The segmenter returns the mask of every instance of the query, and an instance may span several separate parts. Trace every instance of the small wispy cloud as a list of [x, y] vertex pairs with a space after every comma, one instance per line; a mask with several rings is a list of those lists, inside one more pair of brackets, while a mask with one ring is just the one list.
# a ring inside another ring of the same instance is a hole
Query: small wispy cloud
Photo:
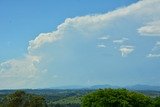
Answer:
[[108, 40], [109, 38], [109, 36], [103, 36], [98, 38], [100, 40]]
[[149, 58], [156, 58], [160, 57], [160, 41], [157, 41], [155, 44], [156, 45], [152, 48], [151, 52], [146, 56]]
[[160, 54], [148, 54], [147, 57], [152, 58], [159, 58], [160, 56]]
[[119, 50], [121, 51], [122, 58], [123, 57], [125, 57], [129, 54], [134, 51], [134, 46], [121, 46]]
[[123, 42], [130, 40], [127, 38], [120, 38], [122, 39], [113, 40], [113, 43], [118, 44], [120, 44], [125, 43]]
[[97, 45], [98, 48], [106, 48], [106, 45], [102, 44]]

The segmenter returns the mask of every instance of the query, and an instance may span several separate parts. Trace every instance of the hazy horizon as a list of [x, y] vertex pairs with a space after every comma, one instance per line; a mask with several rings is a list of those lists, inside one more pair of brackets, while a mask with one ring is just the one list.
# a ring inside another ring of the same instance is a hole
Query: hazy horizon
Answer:
[[155, 86], [160, 86], [160, 28], [160, 16], [159, 12], [160, 8], [160, 0], [115, 0], [109, 1], [103, 0], [99, 1], [83, 0], [49, 0], [41, 1], [37, 0], [33, 1], [32, 0], [22, 1], [17, 0], [13, 1], [5, 0], [1, 0], [0, 3], [0, 79], [0, 89], [6, 89], [41, 88], [65, 86], [77, 85], [84, 86], [89, 86], [101, 84], [108, 84], [118, 86], [123, 86], [139, 84], [143, 84]]

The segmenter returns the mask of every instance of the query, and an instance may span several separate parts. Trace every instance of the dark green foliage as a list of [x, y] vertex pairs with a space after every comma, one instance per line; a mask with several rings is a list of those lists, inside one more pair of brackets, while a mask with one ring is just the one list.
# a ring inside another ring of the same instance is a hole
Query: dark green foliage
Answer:
[[153, 102], [154, 102], [155, 107], [160, 107], [160, 97], [155, 97], [157, 98], [154, 98]]
[[15, 93], [7, 95], [2, 101], [2, 105], [0, 106], [5, 107], [47, 107], [45, 101], [45, 99], [43, 97], [35, 95], [29, 94], [27, 94], [23, 91], [16, 91]]
[[80, 107], [81, 101], [81, 97], [75, 96], [73, 97], [69, 97], [62, 99], [58, 100], [58, 101], [51, 102], [47, 105], [50, 107]]
[[53, 104], [48, 107], [80, 107], [80, 104]]
[[98, 90], [83, 97], [82, 102], [82, 106], [85, 107], [153, 107], [152, 101], [150, 97], [144, 95], [139, 93], [129, 91], [125, 89], [101, 89], [99, 90]]

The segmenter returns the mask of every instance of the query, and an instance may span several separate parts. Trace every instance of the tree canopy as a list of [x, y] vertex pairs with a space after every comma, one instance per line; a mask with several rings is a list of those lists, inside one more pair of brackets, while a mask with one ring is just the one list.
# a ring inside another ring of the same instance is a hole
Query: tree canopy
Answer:
[[27, 94], [23, 91], [19, 91], [21, 90], [15, 92], [15, 93], [7, 95], [3, 100], [1, 106], [4, 107], [47, 107], [46, 103], [44, 98], [40, 96], [31, 94]]
[[83, 97], [82, 102], [82, 106], [85, 107], [153, 107], [152, 101], [150, 97], [144, 95], [136, 92], [129, 91], [125, 89], [100, 89]]

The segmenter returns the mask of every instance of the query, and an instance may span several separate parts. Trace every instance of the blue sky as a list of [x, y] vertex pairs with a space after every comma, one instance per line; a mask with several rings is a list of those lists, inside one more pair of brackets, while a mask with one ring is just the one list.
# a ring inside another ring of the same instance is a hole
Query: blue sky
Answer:
[[82, 85], [86, 86], [98, 84], [125, 85], [141, 84], [160, 85], [159, 79], [160, 77], [159, 67], [160, 61], [160, 15], [157, 13], [160, 8], [160, 0], [143, 0], [139, 1], [135, 0], [115, 0], [109, 1], [103, 0], [99, 1], [97, 0], [93, 1], [89, 0], [46, 0], [44, 1], [40, 0], [30, 1], [32, 0], [23, 1], [17, 0], [13, 1], [5, 0], [1, 0], [0, 3], [0, 48], [0, 89], [9, 88], [39, 88], [72, 85]]
[[102, 0], [99, 2], [100, 1], [72, 0], [67, 1], [63, 0], [46, 0], [48, 1], [40, 0], [24, 0], [26, 1], [16, 0], [12, 1], [8, 0], [1, 0], [0, 3], [0, 24], [1, 22], [0, 29], [0, 36], [1, 34], [0, 45], [1, 45], [0, 50], [4, 50], [0, 53], [1, 58], [0, 59], [4, 61], [4, 60], [12, 58], [21, 56], [27, 52], [26, 48], [28, 45], [28, 41], [35, 38], [39, 33], [45, 32], [49, 32], [55, 30], [58, 25], [64, 22], [65, 19], [68, 18], [90, 14], [104, 13], [120, 7], [128, 5], [131, 3], [137, 1], [135, 0], [122, 0], [118, 1], [116, 0], [110, 1]]

